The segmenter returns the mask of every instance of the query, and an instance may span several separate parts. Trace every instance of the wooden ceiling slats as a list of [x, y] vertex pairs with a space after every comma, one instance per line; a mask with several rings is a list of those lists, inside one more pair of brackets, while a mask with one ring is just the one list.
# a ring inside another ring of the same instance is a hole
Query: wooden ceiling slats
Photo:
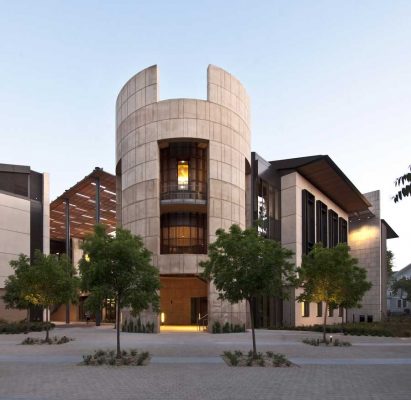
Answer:
[[70, 230], [71, 236], [82, 239], [87, 235], [92, 233], [96, 217], [96, 209], [95, 205], [96, 189], [95, 181], [98, 177], [100, 181], [100, 223], [108, 226], [109, 231], [114, 231], [116, 226], [116, 180], [115, 176], [106, 172], [97, 167], [92, 173], [67, 190], [50, 204], [50, 235], [51, 239], [60, 240], [65, 240], [66, 231], [65, 226], [66, 217], [65, 212], [65, 202], [68, 198], [70, 206]]

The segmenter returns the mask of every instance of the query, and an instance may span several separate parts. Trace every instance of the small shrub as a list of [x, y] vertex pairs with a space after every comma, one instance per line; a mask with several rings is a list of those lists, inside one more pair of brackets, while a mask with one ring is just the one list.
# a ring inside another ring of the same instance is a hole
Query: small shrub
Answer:
[[122, 326], [122, 332], [139, 333], [154, 333], [155, 327], [155, 326], [154, 322], [148, 322], [144, 325], [141, 321], [139, 317], [134, 323], [133, 319], [127, 320], [125, 320]]
[[252, 350], [245, 354], [238, 350], [233, 352], [229, 351], [225, 351], [223, 354], [224, 359], [228, 365], [233, 366], [237, 366], [242, 367], [246, 366], [250, 367], [254, 366], [265, 367], [289, 367], [293, 364], [282, 354], [277, 354], [271, 351], [268, 351], [264, 354], [259, 352], [254, 358]]
[[139, 353], [137, 350], [133, 349], [128, 352], [125, 350], [121, 351], [120, 357], [116, 357], [116, 354], [114, 350], [102, 350], [100, 349], [95, 351], [93, 355], [83, 355], [83, 362], [79, 365], [100, 366], [98, 365], [121, 366], [139, 366], [146, 365], [148, 360], [150, 356], [148, 352], [143, 352]]
[[212, 326], [212, 333], [216, 334], [221, 333], [236, 333], [245, 332], [245, 324], [241, 325], [236, 324], [234, 325], [227, 322], [226, 322], [222, 327], [220, 322], [215, 320]]
[[32, 332], [36, 332], [45, 331], [48, 325], [50, 330], [54, 329], [55, 324], [42, 322], [28, 322], [30, 323], [24, 321], [20, 322], [16, 322], [10, 323], [4, 322], [0, 322], [0, 334], [15, 334]]
[[212, 329], [212, 333], [218, 334], [221, 333], [221, 325], [219, 321], [215, 321], [213, 324]]
[[38, 345], [47, 344], [51, 345], [55, 344], [58, 345], [67, 343], [74, 340], [75, 339], [73, 339], [66, 336], [59, 337], [55, 336], [53, 337], [52, 337], [47, 340], [40, 338], [34, 338], [28, 337], [24, 339], [21, 343], [23, 345]]
[[273, 354], [272, 359], [272, 363], [274, 367], [281, 367], [286, 366], [284, 367], [289, 367], [291, 366], [291, 362], [287, 359], [285, 355], [281, 354]]
[[224, 356], [229, 362], [231, 366], [237, 366], [238, 364], [238, 360], [239, 356], [237, 356], [236, 352], [232, 353], [231, 351], [226, 351], [222, 354], [224, 354]]
[[320, 338], [306, 338], [302, 340], [302, 342], [309, 345], [319, 347], [317, 346], [323, 345], [327, 346], [331, 345], [335, 347], [345, 347], [352, 346], [350, 342], [343, 341], [337, 338], [336, 338], [332, 341], [327, 339], [324, 343], [324, 341], [319, 339]]
[[137, 365], [139, 366], [143, 365], [144, 361], [148, 359], [149, 357], [149, 353], [147, 352], [143, 352], [138, 356], [137, 361]]

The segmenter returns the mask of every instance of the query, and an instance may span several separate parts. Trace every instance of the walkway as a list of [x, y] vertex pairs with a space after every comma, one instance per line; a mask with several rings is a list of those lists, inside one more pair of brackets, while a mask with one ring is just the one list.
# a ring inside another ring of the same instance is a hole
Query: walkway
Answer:
[[[209, 334], [185, 333], [139, 334], [121, 333], [123, 348], [137, 348], [150, 351], [153, 357], [148, 367], [88, 367], [75, 365], [82, 359], [82, 355], [98, 348], [113, 348], [115, 343], [115, 332], [111, 325], [95, 328], [58, 328], [51, 334], [66, 335], [75, 338], [73, 342], [58, 346], [23, 346], [17, 345], [26, 335], [0, 335], [0, 400], [84, 399], [154, 399], [197, 399], [257, 400], [274, 399], [372, 399], [409, 400], [411, 391], [411, 339], [378, 338], [372, 337], [342, 337], [354, 343], [352, 347], [313, 347], [300, 343], [303, 337], [317, 337], [316, 333], [276, 331], [257, 331], [257, 345], [259, 351], [271, 351], [283, 353], [300, 367], [288, 368], [231, 368], [225, 365], [219, 356], [224, 350], [249, 350], [251, 346], [251, 333], [213, 335]], [[42, 336], [42, 333], [34, 333], [29, 336]]]

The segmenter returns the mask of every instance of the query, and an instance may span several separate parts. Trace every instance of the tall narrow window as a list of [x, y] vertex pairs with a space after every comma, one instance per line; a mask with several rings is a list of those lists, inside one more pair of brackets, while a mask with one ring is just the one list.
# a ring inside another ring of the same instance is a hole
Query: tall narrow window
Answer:
[[303, 254], [308, 254], [312, 249], [314, 245], [315, 241], [315, 207], [314, 205], [315, 201], [315, 197], [311, 193], [304, 189], [302, 193], [302, 246]]
[[316, 237], [316, 242], [321, 242], [324, 247], [327, 247], [328, 239], [328, 231], [327, 226], [328, 228], [327, 213], [327, 206], [322, 202], [318, 200], [317, 199], [316, 206], [317, 211], [316, 218], [316, 230], [317, 228]]
[[322, 302], [318, 302], [317, 305], [317, 317], [322, 317], [323, 315], [323, 306], [322, 308], [323, 303]]
[[334, 317], [334, 309], [329, 306], [328, 309], [328, 317]]
[[309, 317], [310, 313], [310, 303], [306, 301], [301, 303], [302, 312], [302, 316], [305, 317]]
[[343, 218], [340, 217], [339, 220], [339, 243], [347, 243], [347, 221]]
[[180, 160], [178, 162], [177, 175], [178, 173], [178, 190], [188, 190], [189, 176], [189, 166], [188, 161]]
[[328, 219], [329, 239], [329, 246], [330, 248], [335, 247], [338, 243], [338, 217], [337, 213], [332, 210], [328, 210]]

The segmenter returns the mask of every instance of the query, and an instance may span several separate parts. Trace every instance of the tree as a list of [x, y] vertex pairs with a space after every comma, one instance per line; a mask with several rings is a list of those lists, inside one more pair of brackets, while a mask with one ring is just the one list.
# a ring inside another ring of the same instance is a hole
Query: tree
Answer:
[[78, 294], [78, 278], [74, 276], [74, 268], [65, 256], [58, 257], [57, 255], [46, 255], [36, 249], [33, 259], [29, 265], [27, 256], [22, 255], [11, 265], [15, 267], [16, 275], [8, 277], [12, 292], [5, 295], [10, 300], [9, 304], [18, 306], [29, 305], [37, 305], [46, 309], [46, 341], [49, 341], [49, 314], [48, 310], [52, 305], [64, 303], [71, 301], [75, 302]]
[[293, 283], [293, 265], [289, 262], [292, 252], [282, 247], [279, 243], [260, 236], [256, 228], [251, 228], [243, 230], [237, 225], [232, 225], [227, 233], [222, 228], [216, 231], [217, 238], [215, 242], [209, 245], [208, 253], [209, 259], [200, 263], [200, 267], [204, 268], [203, 274], [208, 280], [212, 280], [219, 293], [219, 299], [226, 300], [232, 304], [246, 300], [250, 308], [253, 349], [253, 355], [256, 356], [256, 346], [254, 324], [254, 305], [255, 297], [263, 295], [271, 296], [286, 297], [286, 285]]
[[391, 250], [387, 250], [386, 253], [386, 263], [387, 281], [387, 285], [391, 280], [393, 275], [394, 259], [395, 257], [392, 251]]
[[90, 293], [85, 305], [94, 309], [101, 304], [102, 299], [107, 298], [115, 299], [116, 305], [117, 356], [121, 357], [120, 342], [120, 310], [124, 307], [131, 307], [133, 313], [136, 314], [146, 309], [151, 305], [153, 309], [158, 310], [159, 297], [158, 292], [160, 285], [158, 270], [151, 263], [151, 253], [145, 248], [141, 238], [133, 235], [127, 230], [117, 228], [114, 236], [107, 233], [105, 226], [97, 224], [94, 229], [94, 234], [87, 237], [82, 246], [84, 255], [80, 263], [80, 268], [82, 279], [82, 288]]
[[29, 311], [30, 303], [24, 298], [23, 289], [24, 285], [23, 281], [25, 276], [25, 272], [30, 268], [30, 259], [26, 256], [24, 254], [20, 254], [18, 260], [11, 260], [9, 264], [14, 269], [14, 274], [8, 277], [5, 282], [5, 294], [3, 298], [6, 308], [11, 308], [23, 310], [27, 310], [27, 322], [29, 322]]
[[396, 294], [401, 290], [407, 293], [407, 301], [411, 301], [411, 278], [409, 279], [405, 277], [402, 277], [402, 278], [393, 282], [392, 287], [394, 294]]
[[410, 172], [406, 173], [395, 180], [395, 186], [400, 188], [397, 193], [393, 198], [394, 202], [396, 203], [400, 201], [405, 197], [411, 196], [411, 165], [409, 166]]
[[335, 248], [325, 248], [320, 244], [316, 244], [313, 249], [308, 255], [304, 255], [301, 266], [298, 270], [300, 285], [304, 292], [297, 297], [297, 301], [317, 302], [325, 302], [325, 309], [323, 323], [323, 340], [326, 341], [326, 331], [327, 313], [328, 309], [334, 309], [338, 306], [349, 308], [360, 306], [360, 302], [366, 291], [371, 288], [371, 283], [366, 280], [366, 270], [357, 265], [358, 260], [352, 257], [349, 253], [349, 247], [345, 244], [340, 243]]

